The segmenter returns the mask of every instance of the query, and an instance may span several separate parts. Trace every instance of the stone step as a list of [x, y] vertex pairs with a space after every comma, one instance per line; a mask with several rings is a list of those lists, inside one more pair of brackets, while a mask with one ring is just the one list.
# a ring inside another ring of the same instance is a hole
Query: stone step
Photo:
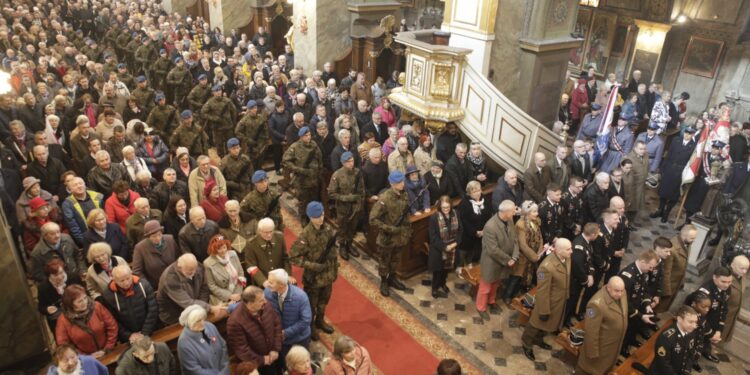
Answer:
[[750, 326], [747, 325], [740, 321], [735, 322], [735, 328], [733, 333], [732, 340], [723, 345], [723, 349], [732, 354], [740, 358], [745, 358], [750, 351]]

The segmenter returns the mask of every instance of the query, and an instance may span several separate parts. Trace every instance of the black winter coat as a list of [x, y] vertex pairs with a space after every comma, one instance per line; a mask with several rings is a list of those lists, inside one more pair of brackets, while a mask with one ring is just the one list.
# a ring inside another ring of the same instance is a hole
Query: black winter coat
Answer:
[[482, 245], [482, 237], [477, 237], [476, 232], [483, 230], [486, 223], [492, 216], [492, 212], [487, 199], [485, 199], [483, 208], [480, 212], [480, 215], [475, 213], [469, 198], [467, 197], [460, 202], [458, 209], [463, 235], [461, 246], [461, 250], [481, 251]]
[[112, 247], [112, 255], [120, 256], [128, 262], [132, 262], [132, 252], [127, 240], [119, 225], [116, 223], [107, 223], [106, 230], [106, 237], [102, 238], [93, 228], [89, 228], [83, 235], [83, 243], [84, 259], [86, 256], [89, 248], [93, 243], [100, 242], [106, 242]]
[[151, 285], [145, 278], [140, 278], [135, 275], [133, 285], [130, 291], [123, 291], [111, 281], [109, 288], [103, 292], [103, 297], [105, 304], [112, 313], [118, 323], [118, 339], [122, 342], [127, 342], [131, 334], [138, 331], [144, 335], [149, 336], [156, 330], [158, 321], [158, 308], [155, 291]]

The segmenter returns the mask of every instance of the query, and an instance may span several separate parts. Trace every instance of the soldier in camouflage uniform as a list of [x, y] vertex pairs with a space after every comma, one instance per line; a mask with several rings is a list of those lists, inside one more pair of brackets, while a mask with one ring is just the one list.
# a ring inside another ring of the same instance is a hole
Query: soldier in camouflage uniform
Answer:
[[120, 28], [117, 21], [113, 21], [112, 27], [107, 31], [104, 37], [105, 43], [107, 45], [110, 47], [115, 47], [116, 41], [122, 31], [124, 33], [124, 29]]
[[262, 156], [269, 142], [269, 133], [267, 123], [267, 117], [265, 112], [258, 110], [257, 102], [254, 99], [247, 102], [245, 114], [235, 128], [235, 133], [245, 147], [245, 152], [254, 162], [259, 167], [262, 163]]
[[126, 57], [125, 55], [127, 48], [127, 46], [131, 39], [131, 31], [126, 28], [118, 35], [115, 44], [115, 49], [119, 61], [126, 61]]
[[312, 136], [309, 131], [309, 127], [305, 126], [298, 130], [299, 140], [292, 144], [286, 151], [283, 156], [282, 161], [283, 168], [294, 174], [290, 185], [296, 190], [296, 197], [298, 201], [298, 212], [301, 217], [302, 224], [305, 225], [307, 221], [307, 217], [302, 214], [309, 202], [319, 199], [320, 189], [319, 177], [323, 171], [322, 154], [316, 143], [312, 141]]
[[332, 293], [332, 284], [337, 279], [338, 264], [337, 253], [334, 242], [335, 234], [329, 225], [325, 223], [323, 206], [320, 202], [312, 201], [306, 206], [306, 214], [309, 218], [309, 222], [304, 228], [290, 250], [290, 262], [304, 269], [303, 278], [304, 289], [308, 295], [313, 317], [311, 331], [312, 340], [319, 341], [319, 336], [315, 328], [318, 328], [324, 332], [330, 334], [334, 332], [333, 328], [325, 322], [325, 310]]
[[208, 138], [206, 134], [200, 126], [193, 124], [192, 114], [190, 110], [184, 110], [181, 115], [182, 122], [173, 133], [169, 141], [170, 149], [175, 151], [179, 147], [186, 147], [190, 155], [207, 155], [209, 146], [208, 142]]
[[124, 64], [118, 64], [118, 71], [117, 76], [119, 81], [120, 81], [127, 86], [128, 90], [132, 90], [135, 86], [135, 82], [133, 77], [128, 71], [128, 66]]
[[201, 109], [201, 117], [204, 122], [204, 127], [212, 133], [213, 142], [216, 146], [218, 154], [222, 157], [226, 154], [226, 150], [225, 146], [228, 139], [234, 136], [233, 132], [236, 119], [236, 108], [230, 99], [224, 96], [222, 86], [217, 84], [212, 87], [212, 92], [213, 96], [205, 103]]
[[406, 286], [396, 278], [395, 270], [400, 261], [402, 252], [406, 251], [411, 235], [411, 228], [408, 213], [409, 202], [407, 193], [404, 189], [404, 174], [397, 170], [390, 172], [388, 179], [391, 187], [380, 194], [370, 213], [370, 223], [378, 229], [378, 234], [376, 242], [380, 256], [378, 270], [381, 280], [380, 291], [382, 295], [386, 297], [390, 296], [389, 285], [398, 290], [405, 290]]
[[142, 34], [134, 32], [131, 39], [126, 46], [125, 51], [125, 61], [129, 69], [136, 72], [140, 69], [140, 64], [136, 64], [136, 52], [138, 48], [142, 45]]
[[342, 167], [333, 173], [328, 188], [328, 194], [330, 199], [335, 200], [336, 220], [338, 227], [338, 239], [341, 257], [345, 260], [349, 260], [349, 255], [359, 257], [359, 252], [352, 245], [353, 238], [356, 233], [356, 229], [363, 211], [363, 205], [365, 194], [365, 186], [363, 177], [361, 171], [354, 166], [354, 158], [352, 153], [347, 151], [342, 154], [340, 158]]
[[160, 90], [164, 91], [166, 83], [166, 77], [172, 67], [172, 61], [168, 57], [166, 49], [160, 49], [158, 58], [153, 65], [153, 76], [150, 80], [156, 90]]
[[206, 74], [201, 74], [198, 78], [198, 85], [192, 88], [192, 89], [187, 97], [189, 107], [193, 112], [198, 122], [200, 119], [200, 112], [203, 106], [211, 97], [211, 86], [208, 85], [208, 80]]
[[176, 107], [181, 108], [186, 96], [190, 91], [193, 85], [191, 72], [185, 67], [185, 64], [182, 58], [178, 56], [174, 60], [176, 66], [167, 74], [166, 83], [173, 91], [174, 95], [174, 103]]
[[99, 62], [102, 52], [101, 48], [98, 46], [96, 41], [90, 38], [86, 43], [86, 45], [82, 48], [81, 52], [87, 56], [90, 61]]
[[269, 186], [269, 181], [266, 172], [262, 170], [258, 170], [253, 173], [251, 181], [254, 187], [242, 200], [240, 204], [241, 212], [249, 215], [252, 219], [259, 220], [265, 217], [269, 217], [275, 222], [275, 227], [279, 230], [283, 230], [283, 225], [281, 217], [279, 200], [281, 195], [279, 192], [272, 190]]
[[[131, 98], [134, 98], [138, 103], [146, 114], [148, 115], [151, 110], [154, 106], [156, 94], [155, 90], [148, 86], [148, 82], [146, 76], [142, 75], [135, 78], [136, 87], [131, 93]], [[146, 121], [149, 125], [153, 126], [150, 122]]]
[[240, 199], [245, 196], [251, 185], [251, 174], [253, 171], [252, 164], [248, 156], [241, 153], [240, 141], [236, 138], [232, 138], [227, 141], [228, 154], [221, 159], [221, 171], [225, 178], [227, 187], [228, 196], [232, 199]]
[[171, 105], [166, 104], [166, 96], [160, 92], [155, 94], [155, 101], [157, 104], [150, 112], [145, 122], [151, 127], [156, 130], [156, 133], [163, 139], [167, 139], [171, 133], [176, 127], [177, 119], [177, 109]]
[[103, 71], [105, 75], [105, 77], [109, 77], [110, 72], [117, 72], [117, 63], [115, 57], [110, 53], [105, 53], [104, 55], [104, 59], [105, 63], [103, 65]]
[[154, 42], [149, 37], [145, 37], [141, 45], [136, 48], [135, 55], [135, 62], [137, 66], [137, 70], [133, 70], [136, 72], [142, 70], [149, 79], [153, 79], [153, 64], [158, 58], [158, 52], [155, 48]]

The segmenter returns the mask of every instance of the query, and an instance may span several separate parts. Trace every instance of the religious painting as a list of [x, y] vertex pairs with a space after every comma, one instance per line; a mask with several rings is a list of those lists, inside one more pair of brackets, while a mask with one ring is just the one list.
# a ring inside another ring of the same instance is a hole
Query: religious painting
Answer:
[[681, 71], [687, 73], [709, 78], [713, 78], [718, 65], [725, 42], [722, 41], [692, 36], [690, 40], [682, 63], [682, 67]]
[[611, 47], [610, 53], [610, 57], [624, 57], [626, 54], [631, 40], [630, 25], [622, 23], [618, 23], [615, 28], [614, 35]]
[[605, 0], [605, 6], [609, 7], [629, 10], [636, 11], [641, 11], [641, 0]]
[[597, 11], [594, 15], [589, 34], [588, 42], [585, 49], [583, 68], [593, 67], [598, 75], [603, 75], [609, 58], [610, 50], [616, 26], [616, 14]]
[[579, 8], [573, 34], [577, 37], [583, 39], [581, 45], [575, 48], [571, 49], [569, 59], [569, 64], [578, 69], [582, 69], [583, 55], [592, 16], [592, 10], [585, 8]]
[[659, 54], [654, 52], [650, 52], [643, 50], [636, 50], [633, 57], [630, 70], [629, 77], [632, 76], [632, 71], [636, 70], [640, 70], [642, 72], [642, 76], [645, 81], [648, 82], [652, 81], [657, 65], [659, 57]]

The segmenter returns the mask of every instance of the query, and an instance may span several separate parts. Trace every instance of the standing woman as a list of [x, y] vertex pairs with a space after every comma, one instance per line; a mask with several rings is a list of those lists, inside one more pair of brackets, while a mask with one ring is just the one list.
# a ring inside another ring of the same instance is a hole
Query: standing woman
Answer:
[[432, 294], [433, 298], [448, 298], [449, 289], [446, 284], [448, 272], [455, 268], [455, 259], [456, 251], [462, 240], [462, 230], [461, 223], [456, 212], [452, 207], [450, 197], [443, 195], [438, 200], [436, 205], [437, 212], [429, 218], [429, 229], [430, 247], [428, 257], [428, 263], [429, 269], [433, 272], [432, 285]]
[[482, 195], [481, 184], [477, 181], [470, 181], [467, 185], [466, 189], [467, 195], [461, 202], [458, 208], [462, 230], [462, 235], [461, 248], [459, 254], [458, 267], [457, 271], [460, 277], [462, 267], [467, 265], [470, 269], [474, 263], [478, 263], [480, 259], [482, 248], [483, 229], [486, 223], [492, 217], [491, 203], [485, 201]]
[[520, 255], [518, 261], [513, 267], [506, 291], [505, 296], [512, 299], [517, 295], [519, 290], [526, 291], [531, 288], [536, 269], [537, 263], [543, 250], [543, 243], [538, 209], [538, 205], [531, 201], [524, 201], [521, 206], [521, 218], [515, 223], [518, 236]]

